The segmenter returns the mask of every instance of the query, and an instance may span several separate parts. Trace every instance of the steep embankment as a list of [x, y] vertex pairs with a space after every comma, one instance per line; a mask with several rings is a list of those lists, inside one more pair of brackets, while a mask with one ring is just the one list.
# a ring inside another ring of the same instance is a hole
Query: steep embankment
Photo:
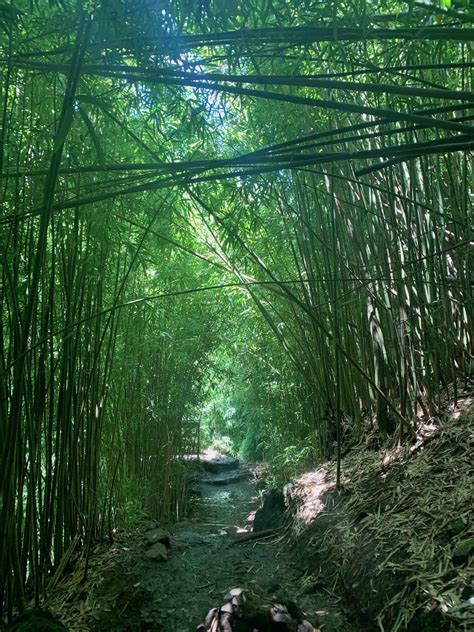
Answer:
[[463, 411], [452, 414], [443, 421], [420, 426], [417, 437], [408, 445], [388, 450], [370, 450], [363, 446], [354, 449], [343, 461], [343, 484], [339, 493], [335, 491], [335, 464], [329, 463], [301, 477], [295, 487], [299, 502], [295, 526], [300, 535], [300, 552], [311, 568], [316, 586], [326, 586], [344, 597], [346, 604], [367, 630], [397, 631], [474, 630], [474, 532], [472, 524], [474, 423], [471, 398], [466, 396], [461, 404]]

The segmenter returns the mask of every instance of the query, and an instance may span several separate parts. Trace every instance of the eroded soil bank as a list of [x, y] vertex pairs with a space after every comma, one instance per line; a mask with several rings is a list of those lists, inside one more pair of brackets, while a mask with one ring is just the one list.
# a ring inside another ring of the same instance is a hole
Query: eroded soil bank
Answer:
[[299, 503], [295, 524], [300, 533], [300, 554], [321, 586], [328, 586], [339, 595], [365, 630], [424, 632], [474, 630], [474, 573], [473, 478], [474, 430], [473, 396], [466, 393], [444, 415], [419, 424], [416, 436], [404, 444], [376, 449], [359, 446], [348, 453], [342, 464], [343, 479], [340, 491], [335, 490], [335, 464], [331, 462], [302, 476], [296, 486]]

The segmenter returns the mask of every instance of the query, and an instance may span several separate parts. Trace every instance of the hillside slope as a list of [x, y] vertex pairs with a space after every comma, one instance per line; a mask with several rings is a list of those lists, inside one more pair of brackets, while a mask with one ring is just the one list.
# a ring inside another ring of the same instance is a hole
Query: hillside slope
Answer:
[[462, 411], [452, 414], [442, 422], [421, 427], [417, 438], [409, 445], [388, 450], [355, 449], [346, 457], [342, 465], [344, 476], [340, 492], [335, 491], [335, 464], [330, 463], [301, 477], [296, 484], [296, 495], [299, 501], [295, 526], [299, 534], [299, 550], [309, 564], [316, 588], [321, 586], [343, 597], [347, 606], [366, 628], [395, 632], [399, 630], [474, 630], [474, 532], [472, 523], [474, 420], [472, 399], [465, 398]]

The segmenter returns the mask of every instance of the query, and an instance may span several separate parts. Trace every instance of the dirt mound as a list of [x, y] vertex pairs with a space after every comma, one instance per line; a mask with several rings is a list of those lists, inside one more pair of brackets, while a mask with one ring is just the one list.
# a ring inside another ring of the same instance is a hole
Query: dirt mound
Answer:
[[474, 630], [473, 594], [474, 566], [474, 535], [472, 523], [472, 458], [474, 443], [474, 415], [472, 411], [458, 420], [450, 420], [438, 426], [426, 426], [424, 436], [419, 435], [417, 441], [409, 446], [376, 453], [358, 449], [343, 462], [344, 480], [340, 493], [333, 490], [334, 466], [330, 464], [313, 475], [316, 491], [308, 484], [308, 474], [300, 485], [300, 518], [314, 518], [301, 537], [300, 544], [305, 557], [310, 556], [316, 583], [323, 584], [344, 595], [348, 606], [356, 613], [366, 629], [431, 631], [438, 630]]

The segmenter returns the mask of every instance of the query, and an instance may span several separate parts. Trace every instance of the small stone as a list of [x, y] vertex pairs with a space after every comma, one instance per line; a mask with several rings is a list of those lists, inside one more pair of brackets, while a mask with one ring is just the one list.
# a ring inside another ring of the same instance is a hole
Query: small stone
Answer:
[[226, 600], [230, 600], [237, 599], [237, 600], [239, 604], [244, 602], [246, 598], [245, 597], [244, 590], [241, 588], [233, 588], [226, 594], [225, 598]]
[[157, 543], [161, 543], [170, 549], [170, 537], [169, 533], [164, 530], [160, 528], [155, 528], [145, 533], [145, 538], [148, 544], [152, 545]]
[[204, 623], [203, 629], [208, 630], [218, 610], [217, 608], [212, 608], [207, 614]]
[[168, 558], [168, 551], [165, 545], [159, 542], [155, 543], [148, 551], [146, 551], [145, 555], [150, 558], [157, 561], [166, 561]]

